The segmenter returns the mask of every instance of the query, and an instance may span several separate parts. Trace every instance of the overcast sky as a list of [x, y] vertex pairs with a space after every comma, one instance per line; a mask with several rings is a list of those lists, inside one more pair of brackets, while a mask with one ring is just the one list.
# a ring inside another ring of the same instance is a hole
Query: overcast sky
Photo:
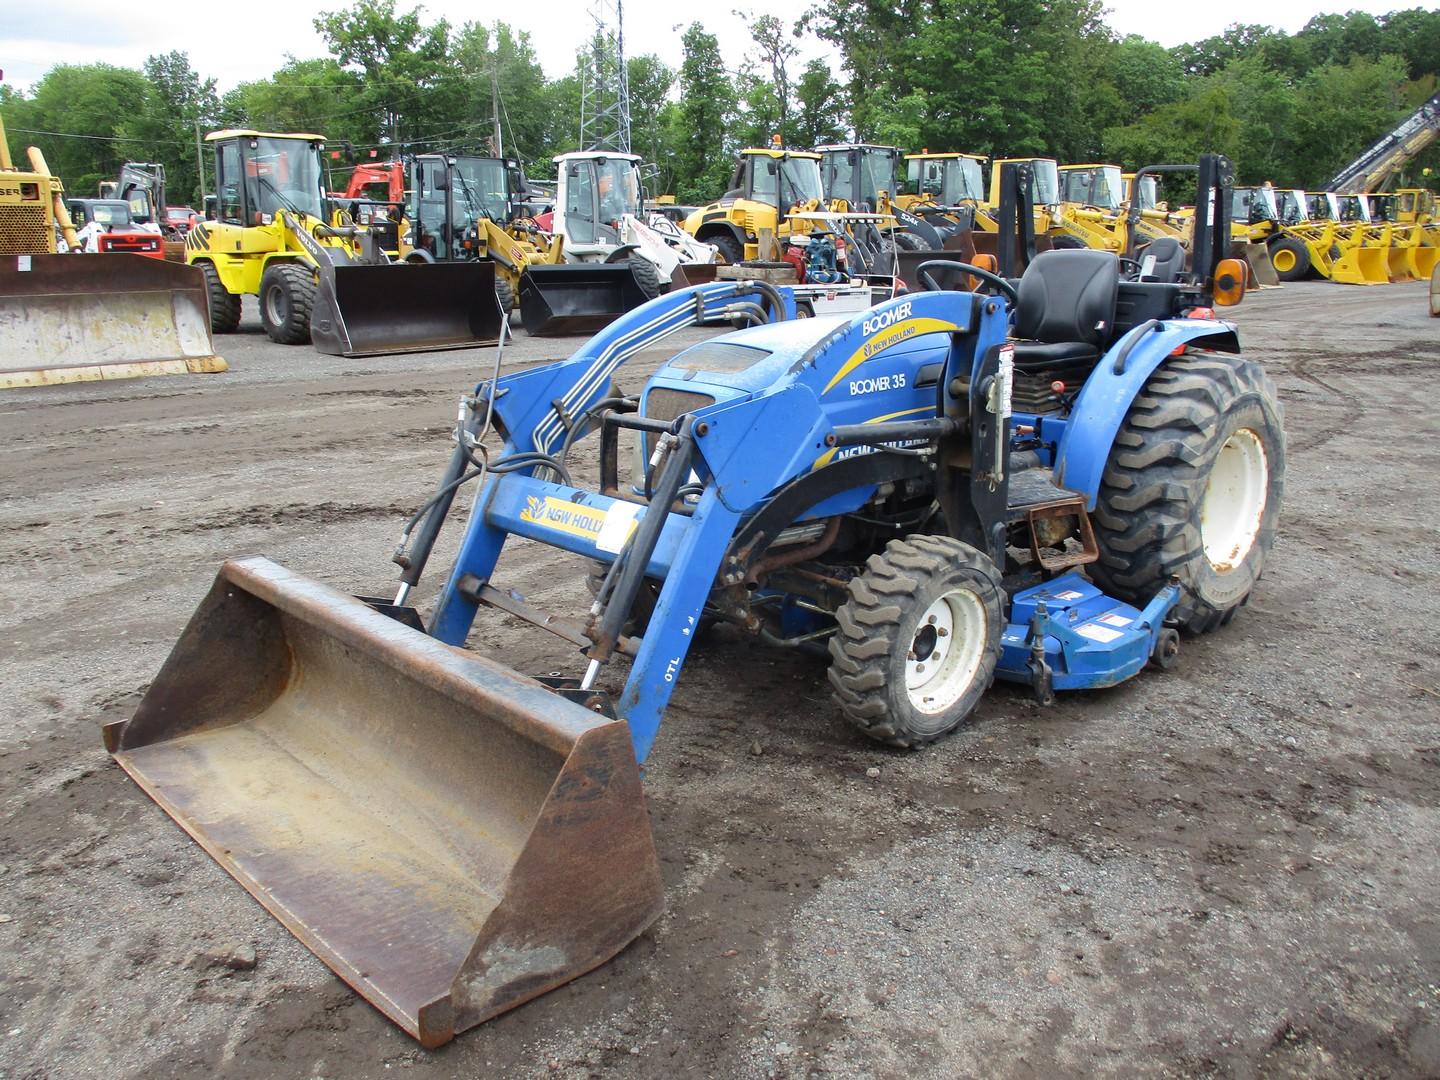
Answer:
[[[301, 59], [326, 55], [311, 20], [319, 11], [342, 9], [341, 0], [251, 0], [218, 6], [163, 0], [128, 5], [111, 0], [51, 0], [47, 4], [0, 0], [0, 67], [8, 84], [26, 89], [53, 65], [104, 62], [138, 69], [148, 55], [176, 50], [188, 52], [192, 66], [203, 76], [216, 78], [222, 93], [239, 82], [263, 78], [284, 63], [287, 52]], [[1344, 0], [1323, 6], [1310, 0], [1213, 0], [1209, 3], [1166, 8], [1171, 17], [1157, 20], [1155, 0], [1112, 0], [1106, 20], [1119, 33], [1137, 33], [1168, 46], [1213, 35], [1235, 22], [1264, 23], [1293, 33], [1318, 12], [1357, 9], [1376, 13], [1431, 4], [1391, 0]], [[472, 0], [429, 0], [423, 5], [427, 22], [443, 17], [455, 25], [474, 20], [489, 23], [500, 17], [530, 34], [548, 76], [556, 77], [572, 70], [576, 51], [589, 36], [591, 0], [557, 0], [533, 6], [476, 5]], [[681, 61], [681, 35], [690, 18], [677, 18], [677, 5], [663, 0], [625, 0], [625, 30], [628, 54], [655, 53], [673, 68]], [[762, 11], [775, 9], [738, 0], [723, 0], [699, 18], [719, 39], [727, 65], [740, 67], [749, 42], [740, 19], [727, 13], [733, 8]], [[817, 41], [802, 41], [802, 58], [829, 55]], [[786, 18], [803, 9], [796, 3], [785, 7]], [[414, 5], [400, 0], [401, 11]]]

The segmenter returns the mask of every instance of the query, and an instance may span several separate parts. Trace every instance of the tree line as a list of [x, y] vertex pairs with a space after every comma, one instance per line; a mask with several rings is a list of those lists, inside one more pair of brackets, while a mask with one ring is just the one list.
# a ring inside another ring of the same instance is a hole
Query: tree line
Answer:
[[[1234, 25], [1223, 34], [1168, 49], [1137, 35], [1119, 36], [1104, 23], [1100, 0], [820, 0], [791, 25], [772, 15], [744, 15], [753, 44], [745, 57], [723, 57], [717, 39], [698, 22], [686, 28], [678, 70], [649, 54], [627, 58], [633, 150], [659, 168], [653, 187], [689, 203], [715, 198], [727, 185], [736, 149], [780, 136], [792, 147], [845, 139], [1001, 156], [1054, 156], [1062, 162], [1108, 161], [1124, 165], [1193, 160], [1204, 150], [1228, 154], [1246, 181], [1314, 188], [1435, 92], [1440, 71], [1440, 9], [1318, 15], [1294, 35], [1257, 25]], [[396, 0], [363, 0], [314, 20], [331, 54], [323, 59], [290, 59], [270, 76], [221, 92], [178, 51], [151, 56], [139, 71], [100, 64], [55, 66], [25, 94], [0, 86], [0, 104], [14, 156], [34, 142], [74, 194], [91, 194], [128, 159], [166, 164], [173, 201], [194, 200], [202, 190], [195, 133], [225, 127], [314, 132], [366, 159], [399, 153], [493, 149], [497, 127], [505, 153], [518, 155], [539, 179], [551, 175], [550, 156], [577, 148], [585, 57], [563, 78], [546, 78], [529, 34], [505, 24], [427, 22], [420, 8], [397, 10]], [[841, 63], [797, 59], [805, 34], [830, 44]], [[1434, 148], [1410, 170], [1440, 169], [1440, 149]]]

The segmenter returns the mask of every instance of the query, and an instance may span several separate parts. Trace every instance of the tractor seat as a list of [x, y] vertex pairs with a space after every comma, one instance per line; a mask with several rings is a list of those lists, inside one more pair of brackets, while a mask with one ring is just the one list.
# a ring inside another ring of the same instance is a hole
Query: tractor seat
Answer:
[[1057, 249], [1039, 253], [1029, 265], [1018, 285], [1018, 300], [1013, 327], [1015, 368], [1024, 371], [1044, 370], [1059, 364], [1094, 363], [1109, 339], [1114, 324], [1119, 282], [1119, 261], [1113, 253], [1095, 250]]
[[1153, 240], [1138, 252], [1141, 265], [1140, 281], [1147, 282], [1176, 283], [1185, 269], [1186, 255], [1183, 245], [1178, 239], [1171, 237], [1160, 237]]

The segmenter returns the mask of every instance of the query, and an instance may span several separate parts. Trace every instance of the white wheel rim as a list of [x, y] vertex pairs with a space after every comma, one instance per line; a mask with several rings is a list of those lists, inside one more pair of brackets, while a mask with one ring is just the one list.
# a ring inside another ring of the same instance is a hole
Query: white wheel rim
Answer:
[[965, 694], [975, 678], [983, 659], [987, 637], [987, 617], [984, 603], [970, 590], [956, 589], [937, 599], [921, 616], [905, 662], [905, 685], [910, 704], [920, 713], [935, 714], [948, 710]]
[[1214, 570], [1223, 573], [1234, 569], [1244, 561], [1254, 544], [1259, 532], [1266, 504], [1268, 484], [1268, 463], [1264, 447], [1258, 435], [1249, 428], [1235, 431], [1226, 441], [1210, 473], [1200, 510], [1200, 529], [1205, 554]]

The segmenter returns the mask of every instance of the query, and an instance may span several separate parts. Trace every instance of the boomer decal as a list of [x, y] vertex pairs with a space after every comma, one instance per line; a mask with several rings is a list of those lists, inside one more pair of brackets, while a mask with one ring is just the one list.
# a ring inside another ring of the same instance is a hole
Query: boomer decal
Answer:
[[904, 341], [926, 334], [955, 332], [960, 328], [951, 321], [925, 317], [910, 318], [912, 303], [908, 301], [893, 308], [877, 312], [863, 320], [860, 331], [868, 337], [834, 374], [824, 388], [822, 395], [829, 392], [844, 381], [856, 367]]

